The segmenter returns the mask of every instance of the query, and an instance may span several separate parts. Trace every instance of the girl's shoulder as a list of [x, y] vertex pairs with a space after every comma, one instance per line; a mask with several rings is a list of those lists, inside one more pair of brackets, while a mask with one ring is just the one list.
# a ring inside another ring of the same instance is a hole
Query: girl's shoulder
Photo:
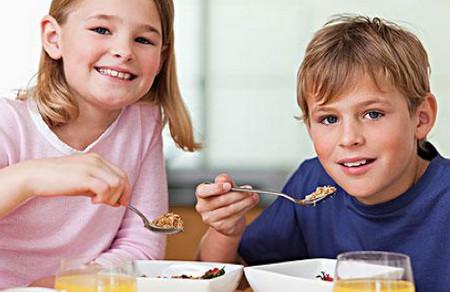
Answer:
[[135, 119], [139, 119], [141, 120], [143, 119], [148, 120], [146, 121], [152, 120], [156, 122], [161, 120], [161, 110], [160, 106], [148, 102], [142, 101], [129, 105], [123, 112], [122, 115], [123, 118]]
[[28, 112], [27, 101], [20, 100], [0, 97], [0, 125], [9, 125], [12, 123], [18, 123], [23, 122], [27, 120], [29, 115]]
[[117, 132], [124, 130], [125, 132], [129, 132], [129, 128], [137, 130], [133, 134], [141, 133], [145, 136], [152, 137], [157, 134], [159, 135], [161, 132], [163, 127], [163, 123], [161, 117], [161, 110], [159, 106], [152, 104], [148, 102], [137, 102], [126, 107], [122, 112], [119, 117], [117, 121]]

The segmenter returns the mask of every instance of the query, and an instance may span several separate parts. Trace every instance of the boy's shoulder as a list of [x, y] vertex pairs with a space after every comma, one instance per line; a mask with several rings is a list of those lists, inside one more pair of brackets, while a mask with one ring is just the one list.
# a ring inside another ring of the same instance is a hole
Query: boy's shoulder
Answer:
[[301, 162], [297, 169], [295, 173], [307, 173], [314, 172], [312, 173], [322, 174], [320, 173], [326, 174], [325, 170], [324, 169], [317, 156], [312, 158], [308, 158]]
[[290, 190], [292, 194], [301, 190], [300, 193], [304, 192], [308, 192], [313, 189], [320, 185], [333, 185], [335, 184], [331, 177], [327, 173], [317, 157], [306, 159], [300, 164], [296, 171], [292, 174], [285, 187], [287, 188], [286, 191]]
[[450, 159], [442, 156], [439, 154], [431, 161], [430, 165], [432, 166], [433, 172], [433, 177], [450, 176]]

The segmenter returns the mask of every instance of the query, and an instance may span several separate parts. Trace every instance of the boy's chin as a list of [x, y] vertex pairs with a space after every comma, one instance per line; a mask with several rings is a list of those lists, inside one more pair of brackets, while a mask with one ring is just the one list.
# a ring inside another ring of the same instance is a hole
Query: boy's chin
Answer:
[[367, 205], [374, 205], [386, 202], [388, 199], [376, 194], [375, 190], [371, 190], [367, 188], [363, 190], [359, 189], [352, 189], [348, 191], [346, 191], [348, 194], [352, 196], [356, 199], [361, 203]]
[[370, 187], [364, 186], [359, 187], [354, 185], [348, 185], [344, 184], [339, 184], [347, 193], [362, 202], [365, 201], [370, 201], [370, 200], [374, 195], [374, 191], [369, 188]]

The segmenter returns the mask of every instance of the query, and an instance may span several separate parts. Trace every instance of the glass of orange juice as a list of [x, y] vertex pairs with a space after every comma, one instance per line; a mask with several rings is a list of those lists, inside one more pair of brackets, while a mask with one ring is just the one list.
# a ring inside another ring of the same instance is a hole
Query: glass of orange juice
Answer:
[[80, 257], [81, 258], [65, 259], [61, 260], [60, 268], [55, 280], [55, 290], [62, 292], [136, 292], [136, 270], [133, 262], [124, 262], [117, 264], [103, 265], [99, 265], [90, 261], [88, 258]]
[[339, 254], [337, 260], [335, 274], [336, 281], [332, 292], [414, 292], [415, 289], [410, 259], [406, 254], [377, 251], [358, 251]]

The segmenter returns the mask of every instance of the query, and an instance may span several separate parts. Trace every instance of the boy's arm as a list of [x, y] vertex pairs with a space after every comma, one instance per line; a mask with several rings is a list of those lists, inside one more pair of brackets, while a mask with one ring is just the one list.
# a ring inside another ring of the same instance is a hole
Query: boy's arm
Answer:
[[210, 227], [202, 238], [199, 245], [198, 256], [198, 260], [202, 261], [219, 262], [233, 263], [237, 263], [241, 264], [239, 257], [237, 252], [241, 236], [227, 236], [220, 233], [214, 229]]
[[234, 184], [231, 178], [228, 174], [220, 174], [215, 178], [215, 182], [211, 184], [205, 183], [198, 185], [196, 189], [196, 194], [197, 200], [196, 209], [202, 218], [202, 221], [209, 226], [199, 245], [198, 259], [204, 261], [213, 261], [220, 262], [239, 263], [239, 258], [237, 252], [240, 240], [246, 228], [246, 221], [245, 214], [259, 202], [259, 198], [257, 194], [240, 192], [232, 192], [231, 188]]
[[[214, 229], [210, 227], [202, 238], [199, 245], [199, 249], [197, 257], [197, 260], [203, 261], [218, 262], [231, 263], [240, 264], [245, 266], [247, 265], [243, 259], [239, 256], [238, 252], [238, 248], [241, 236], [226, 236], [218, 232]], [[249, 287], [248, 282], [244, 275], [239, 283], [238, 290], [244, 290]]]

